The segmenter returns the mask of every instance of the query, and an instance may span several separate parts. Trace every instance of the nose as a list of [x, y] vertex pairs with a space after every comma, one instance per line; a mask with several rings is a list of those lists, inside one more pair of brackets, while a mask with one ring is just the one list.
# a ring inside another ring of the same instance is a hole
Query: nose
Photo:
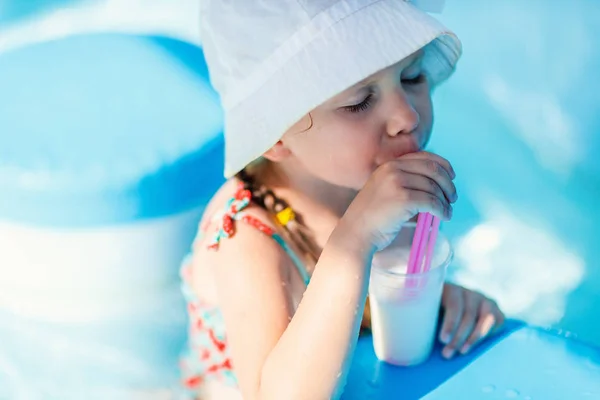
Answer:
[[388, 119], [386, 128], [388, 136], [393, 137], [399, 135], [412, 133], [418, 126], [421, 118], [411, 103], [405, 92], [401, 88], [394, 93], [390, 95], [393, 99], [390, 99], [390, 108], [388, 112]]

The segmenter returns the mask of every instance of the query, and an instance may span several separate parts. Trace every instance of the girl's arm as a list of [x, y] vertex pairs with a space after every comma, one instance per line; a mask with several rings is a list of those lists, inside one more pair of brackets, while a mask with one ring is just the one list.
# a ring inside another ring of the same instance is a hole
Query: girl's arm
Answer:
[[372, 253], [359, 244], [357, 239], [343, 233], [345, 229], [336, 229], [322, 253], [305, 294], [295, 313], [288, 288], [283, 283], [293, 268], [288, 257], [272, 239], [240, 223], [235, 236], [221, 242], [218, 252], [202, 252], [199, 262], [210, 262], [214, 269], [217, 288], [235, 369], [244, 399], [326, 399], [338, 397], [341, 393], [358, 335], [367, 292], [368, 274]]
[[245, 399], [323, 399], [336, 398], [341, 394], [359, 330], [367, 293], [369, 271], [374, 251], [386, 248], [397, 236], [405, 222], [420, 212], [429, 212], [445, 220], [451, 217], [450, 201], [456, 201], [456, 190], [452, 181], [454, 174], [448, 162], [436, 155], [422, 152], [407, 155], [380, 166], [357, 195], [334, 230], [318, 261], [310, 283], [297, 310], [293, 312], [291, 297], [283, 279], [291, 268], [287, 256], [272, 240], [239, 223], [236, 236], [222, 242], [219, 252], [208, 253], [210, 265], [214, 266], [218, 290], [235, 367]]

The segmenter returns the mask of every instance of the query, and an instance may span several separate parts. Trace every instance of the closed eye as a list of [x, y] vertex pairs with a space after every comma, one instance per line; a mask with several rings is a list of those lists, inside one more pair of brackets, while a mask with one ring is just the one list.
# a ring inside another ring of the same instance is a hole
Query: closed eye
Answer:
[[369, 109], [372, 104], [373, 98], [373, 94], [371, 93], [361, 102], [357, 104], [343, 107], [343, 109], [349, 112], [354, 113], [358, 113], [362, 111], [367, 111], [365, 110]]
[[410, 78], [402, 78], [402, 83], [408, 85], [416, 85], [424, 82], [426, 77], [424, 73], [420, 73], [420, 74], [414, 77]]

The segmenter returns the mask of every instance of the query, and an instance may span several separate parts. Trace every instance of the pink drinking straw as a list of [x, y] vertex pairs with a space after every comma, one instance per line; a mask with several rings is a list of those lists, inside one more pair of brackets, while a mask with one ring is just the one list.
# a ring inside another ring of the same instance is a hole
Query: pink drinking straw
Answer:
[[416, 228], [414, 234], [408, 261], [407, 274], [412, 274], [416, 273], [417, 257], [421, 241], [423, 240], [423, 233], [425, 230], [425, 224], [427, 217], [425, 213], [419, 213], [417, 220]]
[[431, 226], [433, 218], [432, 214], [426, 212], [426, 218], [424, 223], [424, 227], [421, 240], [419, 244], [418, 251], [415, 262], [415, 273], [422, 273], [423, 261], [425, 254], [426, 247], [427, 245], [431, 230]]
[[423, 268], [423, 272], [428, 272], [430, 268], [433, 257], [434, 250], [440, 225], [440, 221], [439, 217], [434, 217], [430, 236], [426, 254], [425, 263]]

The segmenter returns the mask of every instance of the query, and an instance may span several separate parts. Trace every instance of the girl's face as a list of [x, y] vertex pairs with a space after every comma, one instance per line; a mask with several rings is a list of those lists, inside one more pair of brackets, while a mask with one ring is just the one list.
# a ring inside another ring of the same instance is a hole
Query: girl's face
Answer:
[[314, 177], [332, 184], [357, 190], [361, 188], [377, 167], [400, 156], [423, 149], [429, 139], [432, 126], [432, 108], [429, 85], [421, 67], [422, 53], [418, 52], [396, 64], [371, 76], [316, 108], [306, 117], [289, 130], [270, 153], [282, 156], [280, 160], [293, 165], [293, 170], [306, 172]]

